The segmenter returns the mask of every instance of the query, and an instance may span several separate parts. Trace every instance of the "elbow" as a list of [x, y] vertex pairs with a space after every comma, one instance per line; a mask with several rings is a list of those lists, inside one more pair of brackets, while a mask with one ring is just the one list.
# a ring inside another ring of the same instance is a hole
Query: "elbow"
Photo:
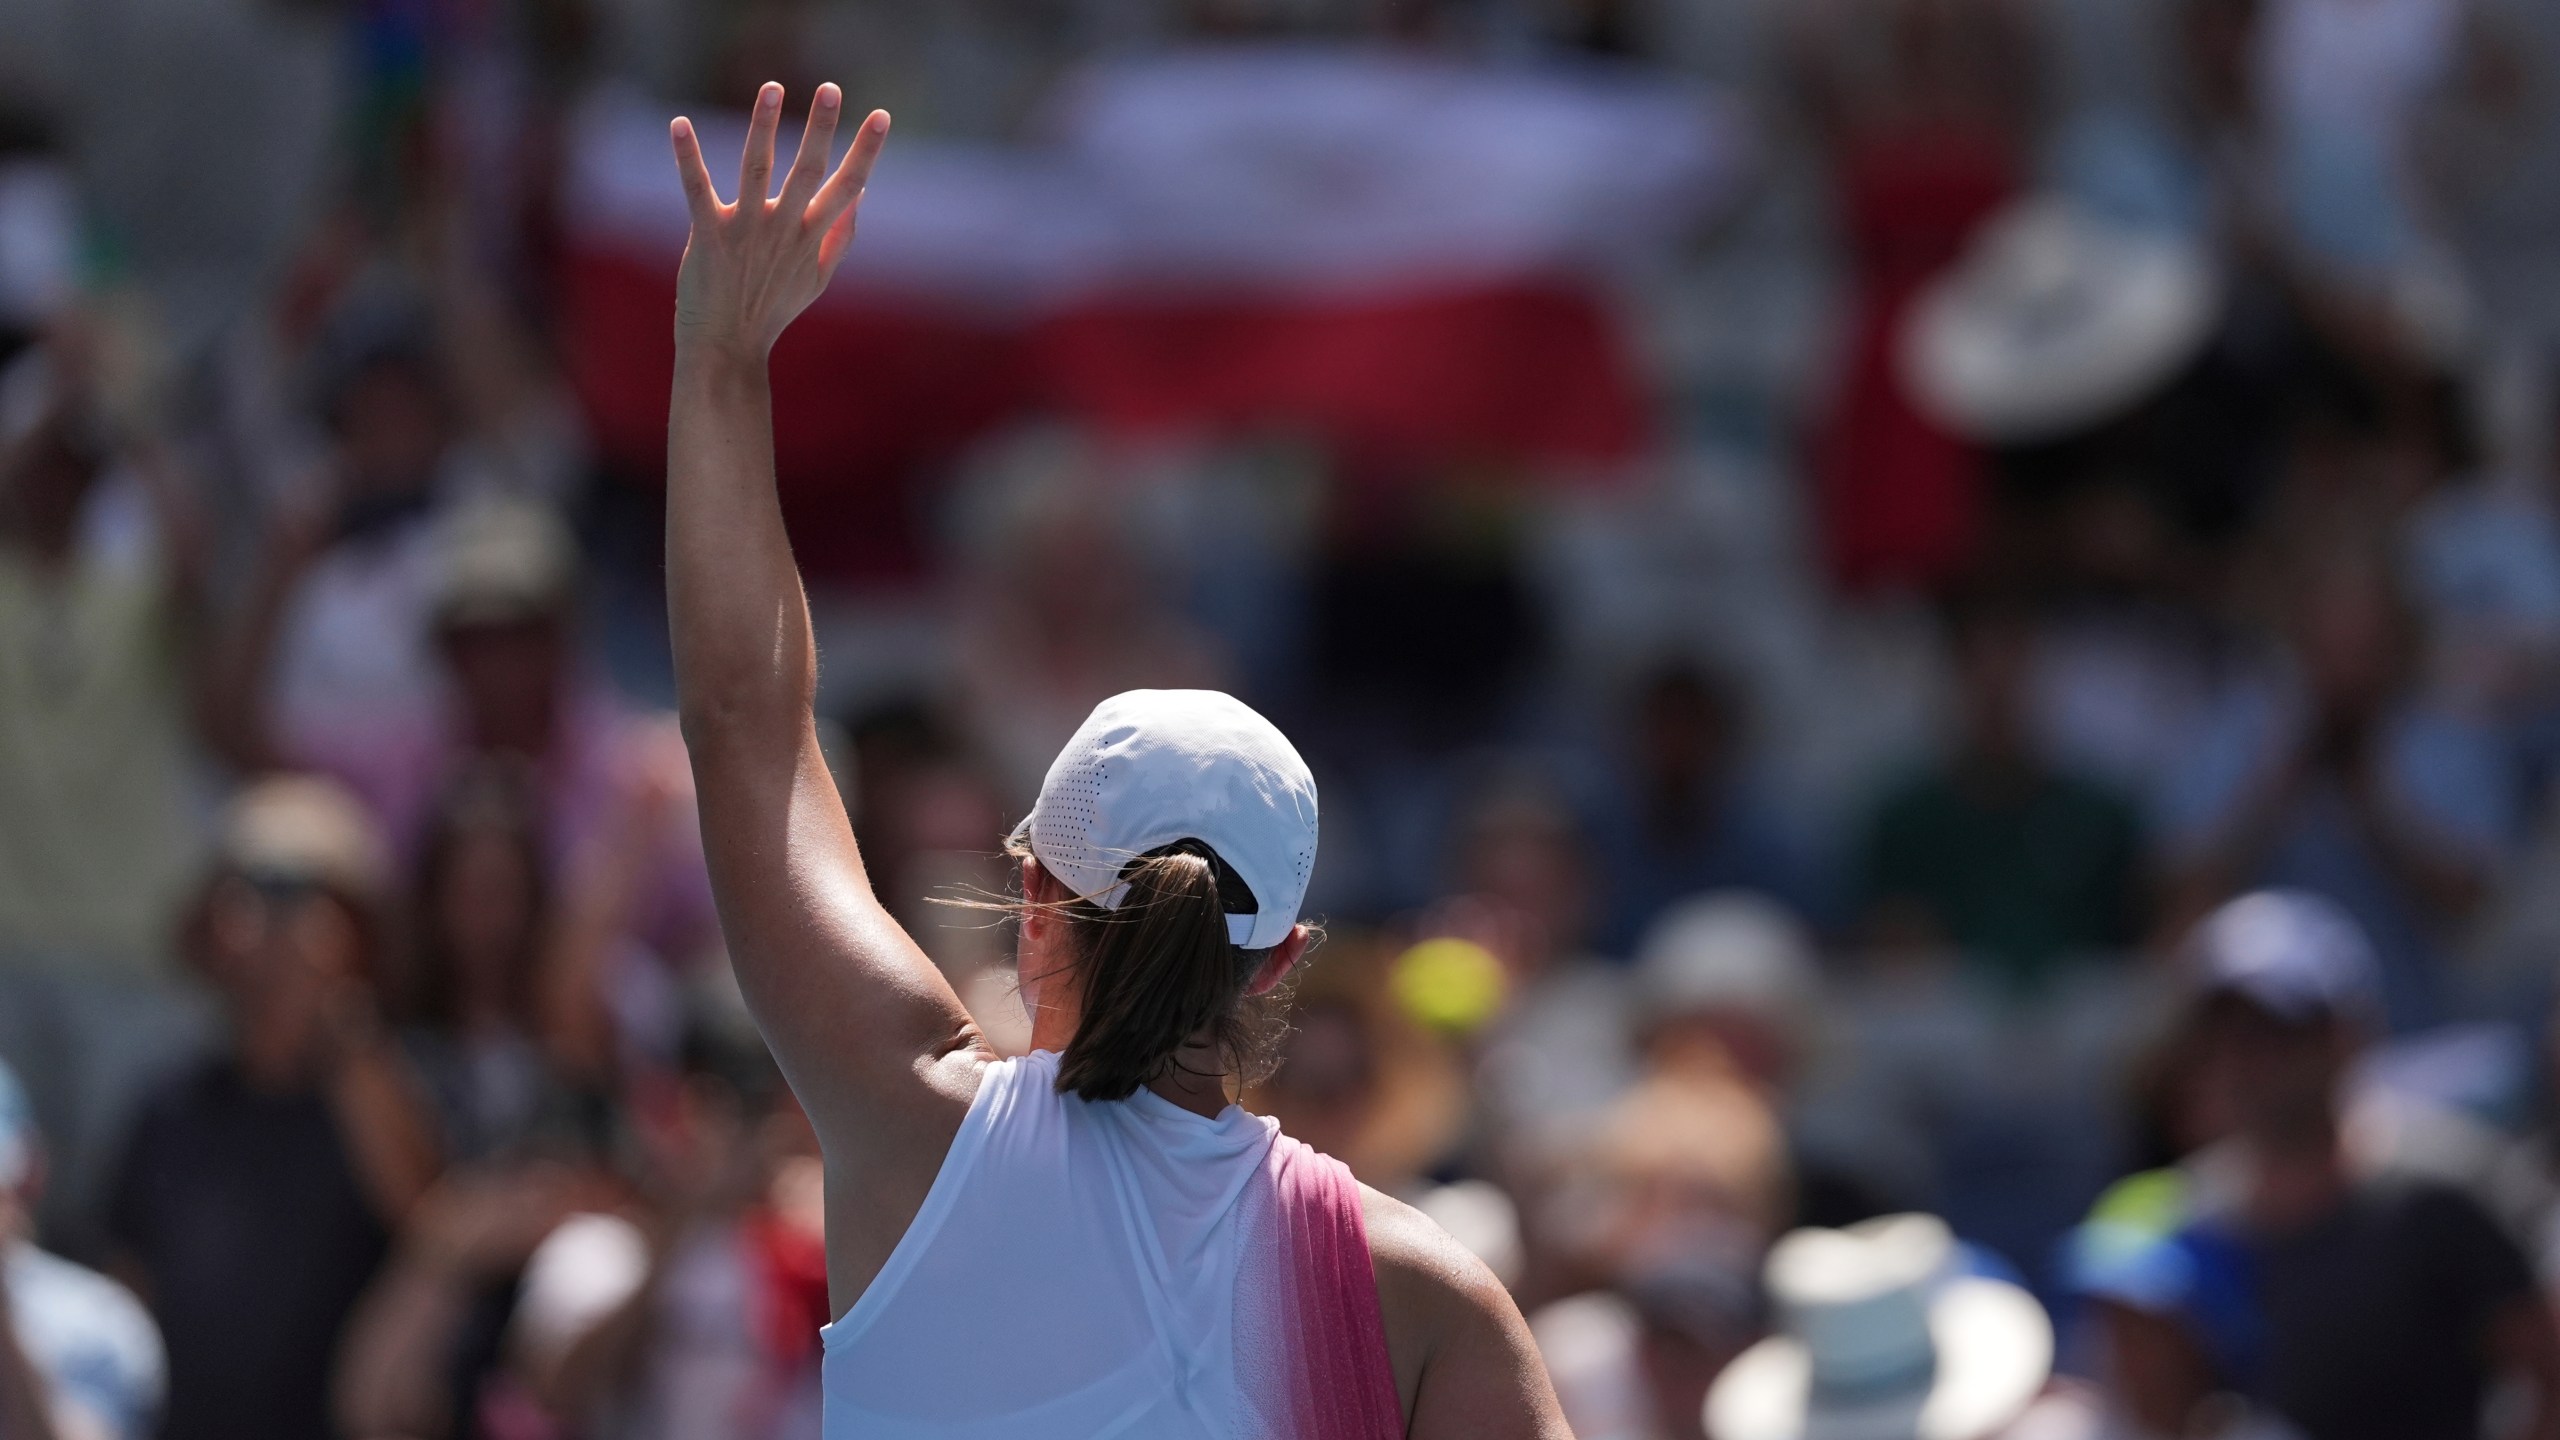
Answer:
[[718, 686], [685, 692], [678, 711], [679, 730], [696, 767], [718, 763], [727, 758], [773, 752], [796, 753], [799, 737], [809, 724], [813, 710], [809, 703], [778, 703], [767, 697], [757, 697], [745, 686]]

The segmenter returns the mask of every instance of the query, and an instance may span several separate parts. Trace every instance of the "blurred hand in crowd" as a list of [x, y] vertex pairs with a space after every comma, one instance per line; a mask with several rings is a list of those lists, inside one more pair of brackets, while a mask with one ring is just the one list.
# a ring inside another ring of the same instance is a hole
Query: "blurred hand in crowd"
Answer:
[[403, 1229], [398, 1252], [350, 1322], [336, 1379], [337, 1411], [344, 1431], [357, 1436], [435, 1437], [466, 1433], [467, 1407], [477, 1399], [470, 1386], [457, 1393], [457, 1350], [463, 1330], [490, 1291], [510, 1283], [545, 1237], [572, 1213], [613, 1207], [620, 1195], [610, 1179], [592, 1168], [538, 1159], [516, 1163], [468, 1167], [446, 1176], [420, 1200]]

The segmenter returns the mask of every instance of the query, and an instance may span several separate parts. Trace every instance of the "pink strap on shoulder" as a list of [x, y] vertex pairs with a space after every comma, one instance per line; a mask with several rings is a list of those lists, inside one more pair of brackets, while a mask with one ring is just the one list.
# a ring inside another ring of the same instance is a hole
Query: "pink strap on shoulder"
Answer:
[[1367, 1237], [1360, 1187], [1346, 1165], [1284, 1135], [1275, 1137], [1272, 1164], [1277, 1182], [1277, 1227], [1284, 1242], [1289, 1304], [1285, 1321], [1294, 1349], [1289, 1406], [1298, 1440], [1399, 1440], [1406, 1428], [1392, 1369]]

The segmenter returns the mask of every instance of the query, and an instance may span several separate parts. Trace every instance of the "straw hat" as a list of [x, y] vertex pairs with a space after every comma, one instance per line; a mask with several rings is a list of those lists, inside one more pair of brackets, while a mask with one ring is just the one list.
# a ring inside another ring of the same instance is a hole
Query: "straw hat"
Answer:
[[1962, 435], [1987, 444], [2021, 445], [2058, 439], [2121, 416], [2163, 387], [2202, 351], [2219, 323], [2225, 294], [2221, 276], [2201, 247], [2176, 235], [2120, 226], [2058, 196], [2024, 199], [1983, 227], [1960, 261], [1922, 293], [1902, 338], [1901, 369], [1916, 403], [1933, 418]]
[[435, 613], [440, 626], [451, 627], [545, 619], [559, 614], [572, 602], [578, 577], [579, 557], [576, 541], [554, 509], [536, 500], [487, 495], [463, 504], [444, 521], [438, 538]]
[[358, 904], [378, 903], [387, 894], [391, 877], [390, 851], [376, 824], [351, 791], [333, 780], [311, 775], [280, 775], [261, 779], [243, 788], [228, 805], [220, 825], [219, 859], [226, 868], [254, 877], [318, 884]]
[[1750, 1348], [1723, 1372], [1708, 1395], [1704, 1419], [1714, 1440], [1986, 1440], [2023, 1414], [2051, 1376], [2052, 1328], [2037, 1300], [2013, 1284], [1959, 1274], [1952, 1235], [1936, 1217], [1913, 1214], [1876, 1219], [1844, 1230], [1802, 1229], [1781, 1240], [1767, 1260], [1764, 1279], [1782, 1331]]

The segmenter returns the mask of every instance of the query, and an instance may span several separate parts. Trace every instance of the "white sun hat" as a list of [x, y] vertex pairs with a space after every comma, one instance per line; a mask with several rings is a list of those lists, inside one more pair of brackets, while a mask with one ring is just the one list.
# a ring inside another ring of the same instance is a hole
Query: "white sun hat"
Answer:
[[1680, 1014], [1722, 1009], [1740, 1010], [1793, 1033], [1808, 1031], [1820, 1010], [1823, 984], [1816, 944], [1805, 924], [1781, 903], [1749, 890], [1730, 889], [1705, 893], [1674, 904], [1653, 921], [1639, 943], [1633, 976], [1636, 993], [1649, 1015]]
[[1781, 1330], [1738, 1357], [1718, 1378], [1706, 1401], [1704, 1420], [1713, 1440], [1985, 1440], [2024, 1413], [2051, 1375], [2054, 1333], [2039, 1302], [2017, 1285], [1958, 1273], [1952, 1235], [1934, 1216], [1908, 1214], [1869, 1221], [1843, 1230], [1801, 1229], [1780, 1240], [1766, 1263], [1766, 1283]]
[[1230, 941], [1245, 949], [1266, 949], [1287, 939], [1304, 899], [1319, 837], [1317, 792], [1310, 770], [1286, 737], [1266, 719], [1231, 696], [1211, 690], [1133, 690], [1100, 703], [1051, 764], [1033, 811], [1016, 831], [1044, 867], [1076, 894], [1115, 909], [1127, 891], [1121, 875], [1132, 860], [1185, 839], [1205, 843], [1242, 881], [1257, 905], [1253, 913], [1227, 916]]
[[2205, 349], [2223, 312], [2225, 284], [2202, 247], [2180, 235], [2113, 222], [2067, 199], [2048, 195], [2023, 199], [1984, 225], [1957, 264], [1922, 292], [1901, 339], [1901, 371], [1919, 408], [1951, 430], [1985, 444], [2030, 444], [2057, 439], [2118, 417], [2158, 391]]

